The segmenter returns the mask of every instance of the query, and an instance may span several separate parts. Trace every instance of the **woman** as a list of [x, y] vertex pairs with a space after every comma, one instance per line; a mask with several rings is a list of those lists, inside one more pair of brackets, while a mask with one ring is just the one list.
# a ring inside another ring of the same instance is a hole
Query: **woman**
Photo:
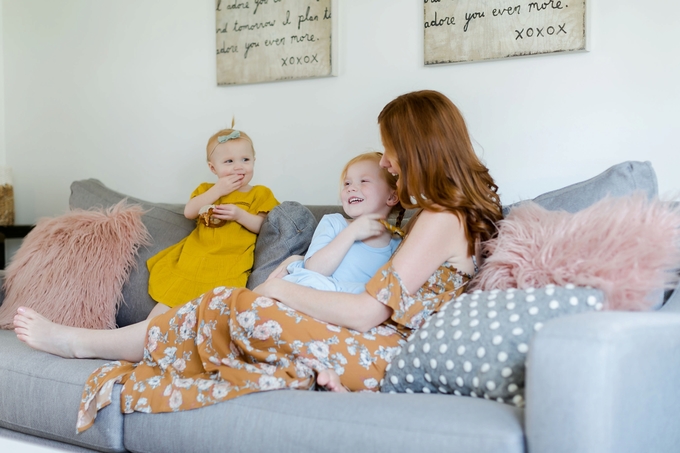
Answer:
[[422, 91], [401, 95], [385, 107], [378, 118], [385, 153], [380, 164], [398, 177], [398, 196], [405, 208], [421, 208], [409, 223], [407, 235], [393, 257], [372, 279], [361, 294], [326, 292], [303, 287], [272, 277], [253, 292], [243, 289], [218, 288], [149, 321], [111, 331], [90, 331], [55, 325], [30, 310], [23, 308], [14, 320], [18, 338], [36, 348], [67, 357], [95, 357], [126, 360], [140, 363], [114, 362], [93, 372], [86, 386], [77, 429], [86, 430], [94, 421], [96, 410], [108, 404], [114, 381], [124, 383], [121, 399], [123, 411], [165, 412], [195, 408], [254, 392], [286, 388], [311, 388], [318, 373], [320, 384], [337, 390], [340, 384], [353, 391], [376, 389], [401, 341], [421, 326], [425, 319], [446, 302], [463, 292], [476, 270], [475, 246], [493, 236], [502, 213], [495, 183], [474, 152], [462, 115], [449, 99], [436, 91]]

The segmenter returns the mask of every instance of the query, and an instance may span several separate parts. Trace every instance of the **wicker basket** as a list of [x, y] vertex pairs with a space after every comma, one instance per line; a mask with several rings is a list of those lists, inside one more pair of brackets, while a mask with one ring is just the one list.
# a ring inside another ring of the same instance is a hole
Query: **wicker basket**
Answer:
[[14, 193], [11, 178], [11, 172], [9, 168], [0, 166], [0, 225], [5, 226], [14, 224]]

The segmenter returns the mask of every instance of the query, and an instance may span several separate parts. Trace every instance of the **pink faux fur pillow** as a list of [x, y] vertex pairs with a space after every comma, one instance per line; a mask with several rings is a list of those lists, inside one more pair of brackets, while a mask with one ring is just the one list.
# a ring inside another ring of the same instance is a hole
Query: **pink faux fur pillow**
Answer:
[[25, 238], [6, 272], [4, 288], [6, 297], [0, 308], [0, 328], [13, 329], [12, 321], [18, 306], [26, 306], [34, 309], [52, 321], [70, 326], [100, 329], [114, 328], [117, 309], [122, 300], [122, 287], [134, 265], [138, 247], [149, 243], [149, 234], [141, 220], [143, 209], [138, 206], [128, 206], [125, 200], [105, 210], [74, 210], [60, 217], [40, 219], [33, 230]]
[[548, 211], [533, 202], [527, 202], [513, 209], [505, 220], [500, 222], [498, 236], [486, 243], [484, 247], [489, 256], [472, 284], [472, 289], [496, 289], [540, 287], [548, 284], [590, 286], [603, 290], [606, 297], [605, 309], [614, 310], [643, 310], [651, 308], [656, 303], [651, 296], [655, 291], [673, 286], [678, 280], [677, 270], [680, 266], [680, 210], [657, 199], [649, 200], [643, 193], [628, 197], [603, 199], [590, 207], [573, 214], [562, 211]]

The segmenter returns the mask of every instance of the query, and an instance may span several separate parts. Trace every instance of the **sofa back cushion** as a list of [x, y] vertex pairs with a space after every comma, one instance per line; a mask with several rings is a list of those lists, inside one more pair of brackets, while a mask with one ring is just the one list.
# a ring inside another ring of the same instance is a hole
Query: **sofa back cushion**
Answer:
[[[594, 177], [538, 196], [532, 200], [542, 207], [551, 211], [562, 210], [573, 213], [577, 212], [588, 207], [607, 196], [615, 197], [626, 196], [638, 191], [645, 192], [650, 198], [658, 195], [658, 185], [656, 175], [651, 162], [627, 161], [611, 167]], [[512, 208], [524, 202], [522, 201], [504, 207], [504, 214], [507, 215]]]
[[[144, 319], [156, 303], [148, 295], [148, 274], [146, 260], [163, 249], [179, 241], [193, 230], [195, 223], [183, 216], [184, 204], [155, 203], [128, 196], [110, 189], [95, 178], [74, 182], [71, 186], [70, 208], [111, 207], [126, 197], [131, 203], [137, 203], [146, 211], [142, 219], [151, 236], [151, 246], [140, 248], [136, 267], [123, 287], [123, 302], [117, 317], [118, 326], [124, 326]], [[627, 161], [613, 166], [593, 178], [536, 197], [534, 201], [548, 209], [575, 212], [589, 206], [606, 195], [617, 196], [627, 195], [639, 190], [645, 191], [650, 197], [657, 194], [657, 180], [650, 162]], [[270, 234], [263, 235], [256, 244], [256, 265], [249, 287], [253, 287], [267, 275], [275, 262], [282, 260], [289, 251], [306, 252], [306, 243], [311, 236], [313, 221], [309, 216], [310, 212], [317, 221], [326, 213], [343, 212], [340, 206], [325, 205], [307, 206], [308, 210], [295, 203], [285, 204], [287, 214], [282, 215], [291, 223], [287, 226], [305, 225], [305, 233], [301, 234], [294, 228], [282, 228], [294, 236], [283, 235], [278, 242], [276, 231], [281, 225], [272, 224]], [[258, 271], [259, 263], [266, 263], [267, 270]], [[408, 210], [406, 220], [415, 212]], [[515, 205], [506, 206], [506, 212]], [[288, 244], [281, 244], [287, 240]]]
[[145, 212], [142, 216], [142, 221], [146, 227], [151, 237], [151, 245], [139, 248], [136, 266], [132, 269], [128, 281], [122, 286], [123, 301], [116, 317], [117, 326], [121, 327], [138, 322], [146, 318], [155, 304], [148, 293], [148, 285], [149, 273], [145, 262], [155, 254], [182, 239], [194, 229], [196, 222], [183, 217], [184, 204], [170, 204], [154, 203], [128, 196], [110, 189], [95, 178], [73, 182], [71, 186], [71, 192], [69, 203], [70, 209], [89, 209], [93, 207], [106, 207], [114, 205], [127, 197], [129, 204], [139, 204]]
[[[129, 278], [123, 287], [123, 300], [116, 318], [117, 325], [121, 327], [138, 322], [146, 318], [156, 303], [148, 294], [148, 286], [149, 272], [145, 262], [152, 256], [186, 237], [195, 227], [195, 221], [185, 218], [183, 214], [184, 204], [155, 203], [126, 195], [112, 190], [96, 179], [89, 179], [72, 182], [69, 203], [71, 209], [86, 209], [112, 206], [126, 198], [130, 204], [138, 204], [145, 212], [141, 218], [151, 237], [151, 245], [139, 249], [136, 266], [132, 270]], [[325, 213], [341, 211], [339, 206], [316, 206], [309, 209], [296, 202], [285, 201], [271, 211], [263, 225], [255, 247], [254, 268], [248, 282], [248, 287], [253, 288], [266, 279], [269, 274], [279, 263], [292, 254], [305, 254], [318, 219]]]

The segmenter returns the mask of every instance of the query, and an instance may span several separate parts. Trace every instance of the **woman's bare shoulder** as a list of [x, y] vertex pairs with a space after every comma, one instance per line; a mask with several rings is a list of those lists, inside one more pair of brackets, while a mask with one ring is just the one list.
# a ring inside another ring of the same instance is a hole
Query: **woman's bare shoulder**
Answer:
[[462, 224], [460, 218], [454, 213], [447, 211], [442, 211], [422, 210], [412, 228], [412, 231], [419, 231], [430, 232], [437, 231], [441, 229], [447, 230], [451, 232], [458, 230], [462, 230]]

